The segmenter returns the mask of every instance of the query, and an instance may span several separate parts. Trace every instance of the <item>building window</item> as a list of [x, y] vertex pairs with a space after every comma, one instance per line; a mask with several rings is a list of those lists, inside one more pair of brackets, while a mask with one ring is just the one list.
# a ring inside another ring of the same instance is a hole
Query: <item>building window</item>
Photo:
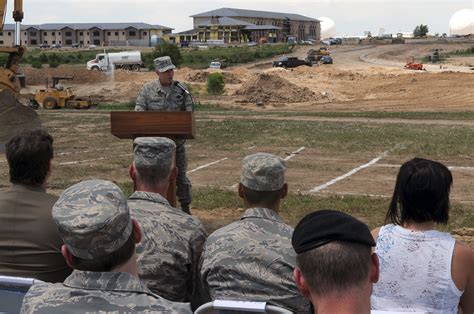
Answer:
[[69, 32], [65, 32], [65, 36], [70, 37], [72, 36], [72, 32], [68, 31]]
[[144, 33], [143, 31], [143, 35], [147, 35], [147, 34], [146, 30]]
[[4, 44], [4, 41], [2, 40], [0, 40], [0, 44]]
[[134, 31], [129, 31], [128, 35], [131, 36], [136, 36], [136, 32]]
[[11, 36], [11, 32], [8, 32], [8, 36]]
[[52, 32], [52, 36], [55, 36], [55, 32]]
[[31, 45], [37, 45], [37, 40], [36, 39], [32, 39], [31, 41]]
[[24, 31], [24, 35], [27, 35], [26, 31], [25, 33]]
[[107, 32], [107, 35], [110, 36], [111, 36], [111, 32]]
[[54, 40], [53, 39], [52, 44], [55, 44], [57, 42]]
[[89, 32], [87, 32], [87, 35], [89, 35]]
[[83, 32], [79, 32], [79, 35], [82, 36], [83, 36]]
[[88, 39], [87, 44], [90, 44], [90, 41]]
[[72, 40], [70, 39], [66, 39], [66, 45], [72, 45]]
[[93, 36], [100, 36], [100, 32], [98, 31], [94, 31], [93, 34]]
[[47, 36], [47, 33], [45, 32], [42, 34], [45, 36]]
[[125, 35], [125, 32], [122, 32], [122, 35]]
[[59, 44], [62, 44], [61, 40], [60, 42], [59, 40]]
[[0, 32], [0, 36], [3, 36], [3, 32]]
[[83, 45], [84, 43], [84, 41], [82, 39], [80, 42], [80, 45]]

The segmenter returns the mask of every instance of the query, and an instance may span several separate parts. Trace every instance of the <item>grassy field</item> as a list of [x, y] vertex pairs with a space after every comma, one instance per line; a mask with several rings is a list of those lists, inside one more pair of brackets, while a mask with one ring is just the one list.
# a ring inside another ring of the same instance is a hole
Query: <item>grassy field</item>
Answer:
[[[192, 173], [194, 202], [192, 207], [209, 229], [213, 230], [240, 217], [243, 204], [231, 186], [238, 181], [240, 161], [243, 156], [260, 150], [283, 156], [300, 147], [305, 147], [304, 151], [288, 161], [288, 181], [290, 188], [289, 196], [283, 201], [281, 214], [288, 223], [294, 225], [307, 213], [317, 209], [330, 208], [344, 211], [364, 220], [371, 228], [383, 224], [398, 167], [403, 162], [416, 156], [438, 160], [452, 166], [467, 167], [463, 170], [453, 170], [454, 182], [451, 218], [447, 226], [441, 228], [449, 231], [474, 225], [473, 197], [474, 179], [473, 173], [474, 165], [474, 127], [456, 124], [454, 122], [474, 120], [473, 113], [314, 113], [268, 112], [226, 111], [214, 106], [203, 105], [196, 111], [197, 138], [188, 142], [189, 170], [219, 159], [227, 159], [216, 165]], [[119, 140], [111, 135], [108, 110], [124, 108], [130, 104], [118, 105], [103, 105], [102, 110], [79, 111], [66, 110], [56, 111], [39, 111], [41, 119], [55, 139], [55, 158], [53, 164], [53, 173], [50, 179], [50, 189], [57, 194], [70, 185], [87, 178], [100, 178], [116, 181], [128, 196], [133, 190], [128, 176], [128, 167], [132, 160], [130, 140]], [[341, 175], [383, 153], [390, 152], [383, 159], [384, 167], [371, 167], [320, 193], [307, 193], [314, 187]], [[400, 119], [397, 123], [384, 124], [358, 121], [361, 117], [376, 119]], [[412, 123], [413, 118], [420, 121], [442, 119], [452, 121], [454, 124], [434, 124]], [[328, 121], [299, 121], [298, 116], [309, 116], [334, 118]], [[3, 170], [0, 188], [8, 186], [7, 171]], [[339, 118], [354, 118], [354, 121], [340, 121]]]

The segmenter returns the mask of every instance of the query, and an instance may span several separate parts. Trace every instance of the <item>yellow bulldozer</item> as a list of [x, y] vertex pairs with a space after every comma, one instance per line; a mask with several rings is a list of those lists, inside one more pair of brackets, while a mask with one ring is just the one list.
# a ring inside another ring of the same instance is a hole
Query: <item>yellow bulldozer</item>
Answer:
[[62, 80], [73, 80], [73, 77], [61, 77], [55, 76], [51, 78], [52, 80], [52, 84], [49, 88], [49, 79], [46, 80], [46, 88], [38, 90], [35, 95], [34, 98], [30, 99], [30, 104], [28, 105], [36, 110], [41, 104], [44, 109], [49, 110], [63, 108], [86, 109], [91, 107], [92, 103], [91, 99], [78, 98], [75, 94], [72, 88], [68, 87], [63, 87], [59, 82]]
[[[25, 81], [24, 76], [18, 73], [22, 57], [25, 51], [25, 47], [21, 45], [21, 22], [24, 16], [23, 9], [23, 0], [14, 0], [14, 6], [13, 17], [15, 24], [15, 38], [14, 45], [8, 47], [0, 46], [0, 54], [8, 54], [6, 63], [0, 65], [0, 154], [4, 149], [4, 143], [13, 135], [23, 130], [41, 126], [40, 120], [36, 112], [30, 108], [21, 104], [17, 99], [22, 85]], [[0, 32], [3, 31], [3, 27], [5, 23], [5, 16], [7, 5], [7, 0], [0, 0]]]

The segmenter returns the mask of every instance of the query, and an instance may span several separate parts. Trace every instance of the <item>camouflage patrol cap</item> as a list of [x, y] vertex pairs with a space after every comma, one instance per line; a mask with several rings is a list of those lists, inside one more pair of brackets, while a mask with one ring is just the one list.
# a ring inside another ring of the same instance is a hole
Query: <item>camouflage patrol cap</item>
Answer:
[[266, 153], [257, 153], [252, 155], [245, 157], [242, 162], [241, 178], [240, 182], [247, 188], [258, 191], [274, 191], [282, 188], [285, 182], [285, 178], [286, 164], [284, 160], [277, 156]]
[[126, 199], [119, 187], [112, 182], [101, 180], [88, 180], [76, 184], [70, 187], [63, 192], [53, 207], [52, 213], [54, 222], [63, 241], [74, 256], [84, 259], [93, 259], [107, 255], [121, 248], [129, 238], [132, 231], [132, 223]]
[[172, 159], [174, 153], [176, 149], [176, 144], [171, 139], [162, 137], [139, 137], [134, 140], [133, 146], [134, 154], [134, 162], [136, 166], [155, 167], [158, 165], [169, 165], [168, 168], [171, 167]]
[[165, 72], [169, 70], [174, 69], [176, 68], [171, 59], [169, 56], [162, 56], [164, 57], [159, 57], [153, 60], [155, 65], [155, 70], [159, 72]]

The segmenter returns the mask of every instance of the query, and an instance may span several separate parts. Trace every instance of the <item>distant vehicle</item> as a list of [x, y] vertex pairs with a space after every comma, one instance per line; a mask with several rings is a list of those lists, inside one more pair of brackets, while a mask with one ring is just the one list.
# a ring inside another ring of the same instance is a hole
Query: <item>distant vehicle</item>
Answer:
[[210, 63], [209, 68], [220, 69], [226, 68], [227, 66], [227, 60], [225, 59], [215, 59]]
[[80, 44], [79, 43], [75, 43], [70, 46], [73, 48], [79, 48], [80, 46]]
[[288, 36], [287, 39], [287, 44], [291, 44], [290, 45], [296, 44], [296, 38], [293, 36]]
[[214, 61], [210, 63], [209, 68], [217, 69], [221, 69], [222, 65], [221, 62], [215, 61]]
[[135, 71], [139, 71], [143, 64], [140, 51], [123, 51], [125, 52], [111, 53], [100, 53], [96, 55], [96, 58], [87, 62], [87, 70], [94, 70], [107, 71], [113, 68], [118, 68]]
[[323, 57], [322, 55], [319, 61], [320, 63], [325, 64], [333, 64], [333, 60], [331, 56], [327, 55], [324, 55]]
[[285, 57], [273, 62], [272, 66], [274, 67], [293, 68], [303, 65], [310, 66], [312, 66], [312, 63], [304, 60], [299, 59], [296, 57]]
[[89, 45], [89, 48], [94, 49], [92, 48], [96, 48], [99, 46], [95, 45]]
[[41, 43], [43, 44], [40, 44], [39, 48], [50, 48], [50, 45], [46, 43]]
[[252, 47], [257, 45], [257, 43], [253, 42], [249, 42], [248, 41], [247, 46]]
[[61, 45], [59, 44], [53, 44], [52, 43], [51, 48], [61, 48]]

